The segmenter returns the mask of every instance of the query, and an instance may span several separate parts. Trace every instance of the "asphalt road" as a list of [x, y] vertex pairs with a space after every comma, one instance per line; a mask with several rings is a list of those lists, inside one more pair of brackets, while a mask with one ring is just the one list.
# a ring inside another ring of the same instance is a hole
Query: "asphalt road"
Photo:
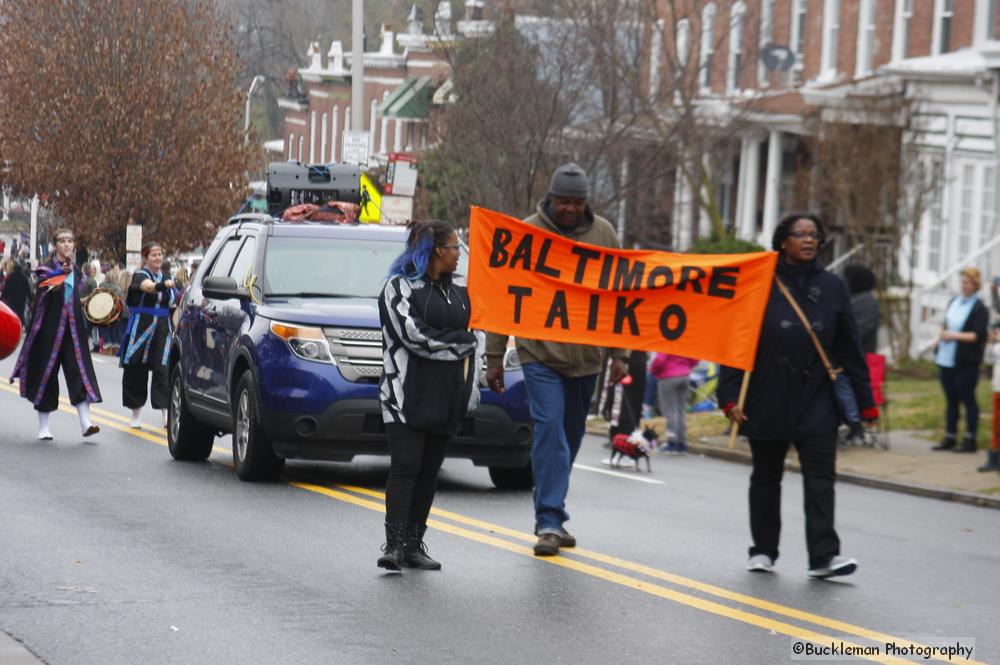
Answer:
[[[975, 638], [977, 662], [1000, 662], [1000, 512], [842, 484], [838, 489], [838, 525], [845, 553], [860, 559], [857, 574], [828, 582], [807, 579], [799, 476], [786, 477], [783, 552], [775, 575], [748, 574], [744, 569], [747, 543], [746, 466], [691, 456], [654, 458], [652, 474], [608, 470], [599, 438], [588, 438], [578, 460], [568, 504], [580, 548], [556, 558], [533, 558], [530, 494], [494, 490], [485, 471], [463, 461], [446, 461], [427, 542], [443, 571], [384, 575], [375, 565], [381, 543], [387, 458], [360, 458], [349, 464], [289, 464], [281, 483], [242, 484], [230, 468], [229, 439], [220, 439], [208, 464], [171, 461], [158, 420], [148, 411], [144, 430], [130, 430], [120, 399], [120, 373], [111, 359], [102, 358], [97, 370], [106, 402], [93, 410], [104, 431], [84, 442], [68, 404], [53, 419], [54, 442], [36, 442], [33, 410], [3, 379], [0, 396], [0, 628], [49, 665], [165, 663], [596, 663], [779, 663], [791, 661], [792, 636], [825, 642], [842, 638], [864, 646], [900, 638]], [[14, 362], [7, 358], [0, 368], [6, 378]]]

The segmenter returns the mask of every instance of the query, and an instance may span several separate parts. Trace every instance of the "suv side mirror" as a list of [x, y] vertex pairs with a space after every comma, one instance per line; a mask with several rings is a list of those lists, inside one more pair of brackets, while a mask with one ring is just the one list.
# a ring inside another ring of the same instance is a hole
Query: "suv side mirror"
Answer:
[[210, 276], [205, 278], [202, 284], [202, 292], [206, 297], [216, 299], [249, 299], [249, 293], [245, 290], [238, 287], [236, 280], [231, 277], [223, 276]]

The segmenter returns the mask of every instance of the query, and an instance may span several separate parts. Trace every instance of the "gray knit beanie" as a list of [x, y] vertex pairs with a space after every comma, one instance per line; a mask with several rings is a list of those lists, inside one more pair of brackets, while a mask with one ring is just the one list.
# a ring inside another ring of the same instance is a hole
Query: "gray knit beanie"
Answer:
[[552, 177], [549, 190], [550, 195], [562, 197], [573, 197], [586, 199], [589, 194], [589, 185], [586, 173], [580, 166], [574, 163], [567, 163], [558, 167]]

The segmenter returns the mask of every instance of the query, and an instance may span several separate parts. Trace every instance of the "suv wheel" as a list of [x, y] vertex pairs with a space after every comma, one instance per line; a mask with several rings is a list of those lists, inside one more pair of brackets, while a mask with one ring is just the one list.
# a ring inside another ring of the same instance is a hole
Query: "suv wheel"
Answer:
[[167, 434], [169, 452], [174, 459], [188, 461], [204, 461], [210, 456], [214, 442], [214, 431], [198, 422], [191, 413], [188, 408], [184, 391], [180, 363], [176, 363], [172, 369], [170, 377], [170, 398], [168, 410], [168, 421]]
[[533, 474], [530, 460], [525, 466], [512, 468], [506, 467], [489, 467], [489, 474], [492, 481], [497, 489], [525, 490], [533, 488]]
[[261, 425], [259, 398], [255, 380], [251, 371], [246, 371], [240, 379], [237, 387], [234, 414], [233, 441], [232, 449], [235, 468], [240, 479], [246, 481], [273, 481], [279, 476], [284, 466], [284, 459], [277, 456]]

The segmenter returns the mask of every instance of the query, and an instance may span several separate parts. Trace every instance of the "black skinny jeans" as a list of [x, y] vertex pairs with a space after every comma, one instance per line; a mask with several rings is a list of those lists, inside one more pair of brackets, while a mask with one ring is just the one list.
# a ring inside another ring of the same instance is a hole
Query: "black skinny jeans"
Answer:
[[953, 438], [957, 437], [960, 404], [964, 405], [966, 414], [966, 437], [974, 440], [977, 434], [979, 415], [979, 408], [976, 399], [975, 390], [979, 375], [979, 365], [964, 364], [951, 368], [939, 366], [940, 381], [946, 397], [946, 435]]
[[793, 442], [798, 452], [803, 482], [806, 537], [810, 568], [822, 566], [840, 552], [840, 542], [834, 527], [834, 493], [837, 434], [835, 432], [806, 438], [795, 442], [750, 439], [753, 466], [749, 492], [751, 530], [754, 544], [749, 551], [749, 555], [765, 554], [776, 560], [778, 556], [781, 525], [781, 484], [786, 453]]
[[386, 427], [391, 457], [390, 469], [386, 490], [386, 523], [391, 524], [402, 524], [406, 523], [425, 524], [427, 520], [434, 497], [438, 475], [451, 435], [436, 434], [415, 429], [396, 423], [387, 423]]

